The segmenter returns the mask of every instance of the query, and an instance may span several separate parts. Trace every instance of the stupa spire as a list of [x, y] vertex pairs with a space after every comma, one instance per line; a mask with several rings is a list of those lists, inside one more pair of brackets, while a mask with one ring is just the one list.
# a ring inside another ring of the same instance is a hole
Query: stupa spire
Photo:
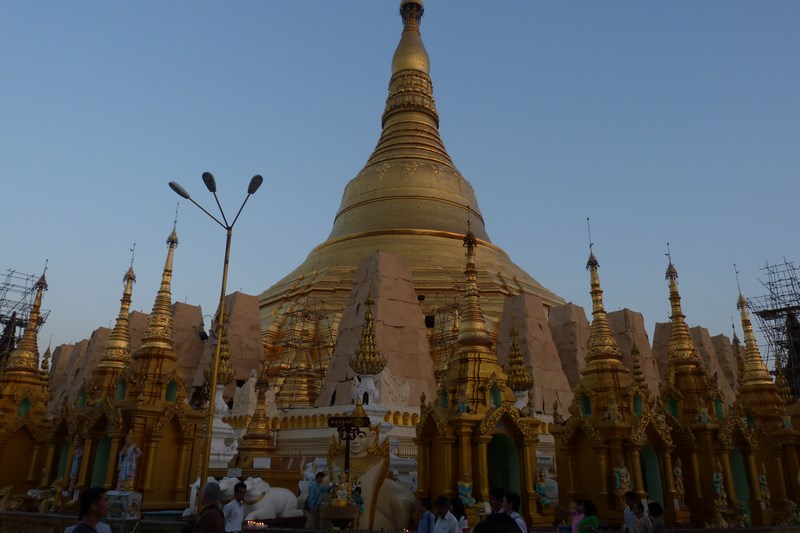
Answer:
[[508, 383], [510, 388], [515, 392], [526, 391], [531, 388], [533, 384], [533, 380], [523, 358], [519, 343], [517, 328], [512, 324], [511, 337], [511, 346], [505, 372], [508, 376]]
[[122, 369], [129, 363], [131, 354], [130, 341], [129, 316], [132, 297], [132, 287], [136, 280], [135, 274], [132, 264], [123, 277], [124, 289], [120, 303], [120, 307], [117, 319], [113, 330], [106, 345], [102, 359], [97, 367], [112, 367]]
[[748, 301], [740, 292], [737, 302], [737, 306], [740, 310], [742, 326], [744, 334], [745, 348], [743, 363], [742, 390], [745, 390], [750, 387], [761, 385], [766, 385], [773, 386], [773, 381], [766, 366], [763, 361], [759, 351], [749, 315], [748, 308]]
[[142, 346], [139, 351], [141, 352], [147, 349], [160, 349], [169, 351], [168, 359], [176, 360], [173, 337], [173, 325], [171, 291], [171, 284], [173, 269], [173, 261], [174, 251], [178, 244], [178, 240], [175, 225], [166, 242], [168, 249], [160, 286], [149, 318], [147, 327], [142, 338]]
[[374, 302], [370, 293], [365, 301], [365, 308], [364, 324], [362, 330], [360, 347], [353, 355], [349, 362], [351, 367], [356, 374], [360, 376], [369, 375], [378, 375], [386, 367], [386, 360], [381, 352], [377, 348], [372, 307]]
[[94, 373], [92, 388], [99, 398], [108, 397], [114, 394], [114, 384], [116, 377], [120, 375], [130, 363], [131, 355], [129, 321], [129, 314], [132, 297], [132, 287], [136, 280], [132, 263], [123, 278], [124, 287], [122, 297], [120, 301], [120, 308], [116, 322], [107, 342], [101, 359]]
[[671, 306], [671, 328], [669, 346], [669, 360], [689, 360], [700, 361], [698, 353], [688, 328], [685, 322], [685, 317], [682, 311], [681, 302], [677, 281], [678, 277], [677, 269], [673, 265], [670, 254], [668, 266], [665, 277], [669, 282], [669, 298]]
[[45, 274], [43, 274], [35, 284], [36, 294], [34, 300], [22, 338], [19, 343], [9, 356], [4, 372], [5, 375], [18, 374], [29, 374], [40, 378], [39, 369], [40, 363], [39, 359], [38, 336], [38, 331], [41, 313], [41, 304], [44, 291], [48, 289]]
[[441, 139], [430, 73], [430, 61], [421, 36], [420, 26], [424, 8], [421, 0], [402, 0], [400, 6], [403, 28], [392, 62], [392, 71], [385, 108], [381, 118], [382, 132], [375, 148], [361, 172], [347, 186], [328, 241], [347, 236], [363, 236], [364, 232], [392, 230], [411, 231], [443, 231], [451, 236], [460, 232], [462, 225], [461, 214], [465, 206], [472, 206], [472, 213], [476, 220], [474, 232], [478, 239], [489, 241], [473, 189], [456, 168]]
[[[173, 323], [171, 293], [171, 286], [174, 250], [179, 245], [175, 225], [166, 242], [168, 249], [160, 286], [142, 338], [142, 345], [133, 355], [130, 378], [132, 385], [129, 395], [136, 398], [137, 402], [153, 403], [166, 398], [164, 391], [168, 384], [162, 377], [176, 370], [177, 355], [173, 338]], [[180, 380], [176, 380], [176, 386], [181, 389]]]
[[468, 224], [468, 230], [464, 237], [464, 244], [467, 259], [464, 273], [466, 277], [465, 294], [460, 320], [460, 327], [458, 337], [459, 346], [473, 346], [492, 347], [492, 342], [486, 329], [484, 316], [480, 304], [480, 299], [477, 281], [477, 270], [475, 262], [475, 252], [477, 245], [477, 241]]
[[587, 367], [596, 361], [614, 360], [621, 363], [622, 356], [621, 351], [614, 338], [609, 325], [602, 297], [603, 292], [601, 288], [598, 272], [599, 263], [591, 250], [586, 267], [590, 274], [590, 291], [593, 308], [592, 312], [593, 318], [590, 330], [586, 360]]

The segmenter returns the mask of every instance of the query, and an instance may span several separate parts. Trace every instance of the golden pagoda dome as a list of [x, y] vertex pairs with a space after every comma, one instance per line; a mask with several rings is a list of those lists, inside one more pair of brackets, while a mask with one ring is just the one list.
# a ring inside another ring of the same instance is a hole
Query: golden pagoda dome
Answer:
[[[524, 293], [537, 295], [548, 306], [564, 304], [564, 300], [545, 288], [512, 261], [502, 249], [491, 243], [473, 188], [456, 167], [446, 149], [439, 133], [439, 118], [434, 101], [429, 59], [419, 29], [424, 8], [420, 1], [404, 0], [400, 3], [403, 28], [392, 62], [392, 69], [385, 108], [381, 118], [382, 130], [376, 146], [363, 168], [346, 186], [328, 239], [313, 249], [301, 265], [260, 295], [262, 331], [268, 332], [293, 305], [302, 299], [324, 301], [327, 313], [333, 316], [344, 311], [359, 261], [379, 250], [403, 256], [411, 268], [414, 286], [420, 298], [423, 313], [431, 315], [441, 299], [460, 297], [463, 268], [462, 243], [465, 217], [471, 220], [471, 229], [482, 249], [482, 259], [478, 275], [484, 296], [483, 308], [489, 318], [500, 319], [504, 297]], [[280, 343], [281, 332], [272, 332], [270, 336]]]

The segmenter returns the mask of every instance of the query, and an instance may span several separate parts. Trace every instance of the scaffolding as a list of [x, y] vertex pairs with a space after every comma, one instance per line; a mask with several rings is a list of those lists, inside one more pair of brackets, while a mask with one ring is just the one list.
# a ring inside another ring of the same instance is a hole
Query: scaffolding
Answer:
[[765, 295], [750, 299], [750, 305], [759, 322], [761, 332], [768, 344], [766, 352], [767, 364], [784, 375], [795, 397], [800, 397], [800, 268], [784, 258], [783, 263], [771, 265], [768, 262], [762, 270], [765, 279], [758, 279], [767, 291]]
[[[17, 271], [8, 269], [0, 283], [0, 366], [4, 366], [7, 358], [16, 346], [21, 338], [28, 320], [36, 293], [36, 285], [40, 276], [21, 273]], [[45, 322], [49, 315], [49, 310], [40, 310], [40, 317], [37, 332]]]

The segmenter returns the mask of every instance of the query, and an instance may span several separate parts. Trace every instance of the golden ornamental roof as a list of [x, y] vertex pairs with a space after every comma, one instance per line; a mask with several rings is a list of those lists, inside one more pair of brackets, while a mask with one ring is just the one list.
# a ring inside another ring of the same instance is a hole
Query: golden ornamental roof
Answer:
[[794, 403], [795, 399], [793, 392], [789, 383], [784, 374], [782, 369], [778, 367], [776, 370], [775, 384], [781, 397], [787, 405]]
[[515, 392], [529, 390], [533, 385], [533, 379], [524, 361], [519, 343], [518, 334], [515, 327], [512, 324], [511, 339], [511, 347], [506, 368], [506, 373], [508, 376], [508, 383], [510, 388]]
[[378, 375], [385, 367], [387, 362], [382, 353], [377, 348], [372, 309], [374, 302], [370, 294], [365, 301], [365, 308], [364, 323], [361, 334], [360, 347], [350, 359], [349, 363], [354, 372], [359, 376], [366, 375]]

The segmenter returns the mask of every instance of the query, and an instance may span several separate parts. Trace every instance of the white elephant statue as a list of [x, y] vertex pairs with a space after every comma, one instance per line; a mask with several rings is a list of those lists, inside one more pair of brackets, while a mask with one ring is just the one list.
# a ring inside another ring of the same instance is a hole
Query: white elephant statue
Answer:
[[245, 482], [247, 489], [244, 500], [244, 508], [245, 520], [264, 520], [278, 517], [283, 518], [303, 516], [303, 511], [299, 508], [297, 496], [288, 489], [280, 487], [272, 487], [265, 481], [260, 478], [249, 477]]

